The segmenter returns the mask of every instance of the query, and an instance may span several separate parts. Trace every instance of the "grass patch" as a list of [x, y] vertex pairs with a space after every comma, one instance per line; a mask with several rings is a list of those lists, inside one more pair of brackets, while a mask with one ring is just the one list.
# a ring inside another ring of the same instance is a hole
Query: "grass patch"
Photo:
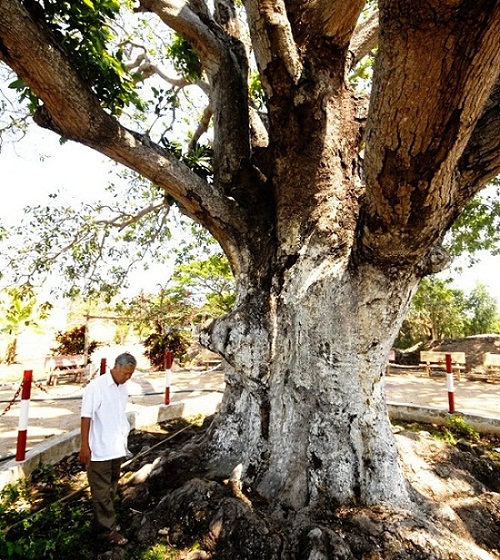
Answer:
[[179, 549], [163, 543], [156, 543], [152, 545], [135, 551], [129, 560], [178, 560], [180, 553]]
[[400, 426], [407, 430], [415, 432], [426, 431], [433, 437], [449, 444], [454, 445], [460, 440], [465, 440], [471, 443], [476, 443], [484, 446], [493, 448], [499, 444], [497, 437], [490, 437], [486, 435], [482, 435], [462, 416], [456, 415], [448, 417], [445, 424], [441, 425], [418, 422], [409, 422], [399, 421], [394, 423], [395, 426]]

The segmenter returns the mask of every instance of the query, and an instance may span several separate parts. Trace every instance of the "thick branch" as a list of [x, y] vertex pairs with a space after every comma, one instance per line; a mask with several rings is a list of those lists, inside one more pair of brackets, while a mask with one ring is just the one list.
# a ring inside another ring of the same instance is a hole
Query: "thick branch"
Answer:
[[[300, 46], [308, 38], [315, 38], [328, 37], [339, 51], [344, 51], [348, 46], [358, 18], [365, 4], [365, 0], [352, 0], [348, 2], [341, 0], [314, 0], [305, 3], [299, 0], [292, 0], [287, 3], [289, 10], [293, 15], [293, 27]], [[312, 44], [318, 42], [313, 39]]]
[[236, 245], [237, 229], [242, 226], [242, 216], [232, 200], [209, 185], [165, 150], [149, 141], [147, 137], [128, 130], [101, 108], [99, 101], [77, 74], [64, 54], [53, 41], [47, 30], [40, 27], [17, 0], [3, 0], [0, 4], [0, 58], [16, 72], [43, 101], [44, 105], [36, 115], [37, 123], [67, 138], [89, 146], [147, 177], [168, 191], [182, 206], [187, 214], [206, 226], [219, 240], [224, 229], [226, 238], [226, 245]]
[[252, 36], [252, 43], [263, 86], [267, 96], [272, 97], [272, 86], [268, 80], [268, 68], [276, 61], [280, 61], [284, 68], [291, 83], [296, 85], [302, 73], [302, 64], [297, 46], [294, 39], [291, 26], [287, 16], [286, 7], [282, 0], [245, 0], [245, 6]]
[[476, 193], [485, 183], [494, 178], [500, 173], [500, 76], [492, 91], [483, 113], [477, 124], [461, 159], [459, 164], [460, 174], [460, 182], [468, 198]]
[[196, 147], [201, 136], [208, 130], [209, 124], [213, 114], [213, 110], [210, 104], [204, 109], [202, 117], [199, 121], [198, 126], [191, 139], [188, 147], [190, 151], [193, 151]]
[[218, 39], [207, 24], [209, 16], [207, 12], [196, 13], [189, 4], [181, 0], [140, 0], [140, 7], [138, 11], [142, 11], [154, 13], [168, 26], [176, 31], [187, 39], [197, 52], [204, 66], [209, 72], [215, 70], [221, 64], [221, 46]]
[[[194, 46], [209, 77], [211, 87], [210, 96], [210, 104], [214, 109], [214, 161], [216, 165], [214, 169], [215, 182], [233, 197], [237, 198], [236, 193], [232, 187], [241, 170], [249, 167], [250, 150], [247, 83], [247, 63], [244, 46], [233, 37], [235, 23], [233, 18], [229, 18], [228, 30], [223, 29], [201, 6], [195, 5], [194, 1], [189, 4], [179, 1], [155, 0], [141, 0], [141, 9], [153, 12], [170, 27], [180, 33]], [[198, 13], [193, 11], [198, 6]]]
[[371, 52], [377, 46], [379, 25], [378, 16], [379, 16], [378, 11], [370, 15], [369, 18], [357, 25], [350, 42], [349, 49], [351, 56], [350, 67], [353, 68], [360, 60]]
[[465, 194], [459, 189], [471, 189], [458, 180], [455, 171], [482, 114], [491, 91], [498, 77], [500, 65], [500, 3], [487, 0], [462, 4], [460, 10], [443, 3], [408, 4], [405, 0], [387, 1], [380, 1], [380, 46], [375, 72], [371, 106], [367, 124], [365, 166], [367, 202], [363, 230], [363, 244], [373, 259], [385, 262], [392, 260], [415, 262], [421, 260], [426, 251], [438, 241], [457, 214]]

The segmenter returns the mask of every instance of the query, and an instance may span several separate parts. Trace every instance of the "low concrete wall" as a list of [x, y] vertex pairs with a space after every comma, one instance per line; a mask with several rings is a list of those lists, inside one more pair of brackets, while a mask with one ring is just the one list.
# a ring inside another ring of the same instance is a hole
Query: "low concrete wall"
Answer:
[[[80, 430], [76, 429], [63, 435], [52, 438], [36, 446], [27, 452], [25, 460], [19, 461], [12, 460], [5, 463], [0, 470], [0, 488], [14, 482], [23, 477], [27, 477], [42, 464], [56, 464], [66, 457], [80, 450]], [[128, 418], [132, 429], [138, 429], [161, 422], [178, 418], [187, 418], [201, 414], [208, 415], [217, 412], [222, 398], [222, 394], [213, 392], [202, 396], [181, 401], [168, 405], [150, 406], [139, 411], [134, 411], [127, 413]]]
[[498, 435], [500, 432], [500, 420], [496, 418], [459, 413], [452, 414], [441, 409], [430, 407], [424, 407], [410, 404], [388, 403], [388, 409], [391, 420], [415, 421], [418, 422], [433, 423], [439, 425], [446, 425], [452, 416], [458, 416], [463, 417], [466, 422], [479, 432]]

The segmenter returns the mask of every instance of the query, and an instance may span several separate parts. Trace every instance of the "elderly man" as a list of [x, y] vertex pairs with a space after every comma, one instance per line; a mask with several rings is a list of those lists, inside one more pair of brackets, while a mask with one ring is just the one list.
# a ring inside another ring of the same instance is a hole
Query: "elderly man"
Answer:
[[121, 465], [127, 455], [127, 441], [130, 428], [125, 411], [128, 398], [128, 390], [125, 384], [131, 377], [135, 370], [137, 363], [135, 357], [128, 353], [117, 355], [114, 365], [109, 372], [93, 380], [86, 388], [83, 396], [81, 410], [81, 435], [80, 462], [86, 466], [88, 481], [90, 486], [95, 522], [99, 536], [112, 544], [123, 546], [129, 541], [118, 531], [114, 501], [120, 475]]

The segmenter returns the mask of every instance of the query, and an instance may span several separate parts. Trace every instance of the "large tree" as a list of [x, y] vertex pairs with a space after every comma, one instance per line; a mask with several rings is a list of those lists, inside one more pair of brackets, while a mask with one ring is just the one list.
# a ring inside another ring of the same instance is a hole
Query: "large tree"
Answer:
[[[500, 3], [496, 0], [428, 1], [380, 0], [377, 13], [364, 18], [365, 1], [244, 1], [244, 19], [232, 1], [216, 0], [211, 7], [201, 0], [139, 0], [137, 11], [155, 13], [159, 21], [177, 32], [196, 52], [208, 100], [206, 115], [213, 122], [212, 177], [198, 175], [165, 144], [121, 118], [111, 95], [124, 84], [111, 82], [103, 64], [83, 65], [77, 41], [62, 40], [70, 19], [53, 18], [54, 7], [67, 4], [40, 0], [2, 0], [0, 4], [0, 58], [31, 88], [35, 121], [68, 139], [85, 144], [150, 179], [173, 198], [185, 214], [206, 227], [220, 243], [231, 264], [238, 290], [233, 312], [214, 322], [202, 341], [225, 358], [227, 383], [221, 411], [210, 435], [212, 464], [228, 472], [241, 463], [244, 480], [269, 501], [296, 509], [322, 501], [402, 504], [408, 501], [408, 487], [402, 475], [384, 401], [383, 378], [387, 356], [420, 279], [443, 266], [446, 259], [439, 244], [467, 201], [499, 171]], [[356, 64], [376, 46], [376, 59], [370, 96], [353, 92], [346, 77]], [[263, 93], [263, 108], [249, 102], [249, 70], [255, 59]], [[88, 1], [67, 3], [78, 9], [95, 5]], [[94, 3], [107, 9], [117, 2]]]

